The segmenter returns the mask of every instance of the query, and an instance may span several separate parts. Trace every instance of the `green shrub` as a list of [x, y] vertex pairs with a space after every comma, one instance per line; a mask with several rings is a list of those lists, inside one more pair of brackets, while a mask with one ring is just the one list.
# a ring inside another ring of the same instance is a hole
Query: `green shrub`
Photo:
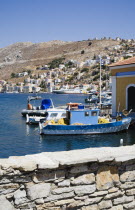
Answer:
[[95, 81], [100, 78], [100, 75], [96, 75], [93, 79], [93, 81]]
[[91, 76], [94, 76], [100, 73], [99, 72], [98, 70], [94, 70], [93, 72], [92, 70]]
[[15, 73], [11, 73], [11, 78], [15, 78], [16, 76], [16, 74]]
[[90, 71], [89, 70], [89, 68], [83, 68], [81, 71], [81, 73], [86, 72]]
[[66, 58], [58, 58], [56, 59], [55, 59], [49, 63], [48, 64], [50, 67], [50, 69], [58, 68], [60, 64], [62, 64], [65, 59]]

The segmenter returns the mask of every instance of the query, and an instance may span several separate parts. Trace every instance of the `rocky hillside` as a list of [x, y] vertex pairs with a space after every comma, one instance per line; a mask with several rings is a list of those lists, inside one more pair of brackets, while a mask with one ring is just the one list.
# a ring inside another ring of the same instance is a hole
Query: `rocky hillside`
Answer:
[[64, 60], [72, 59], [80, 61], [83, 61], [88, 59], [93, 58], [93, 56], [98, 54], [105, 55], [107, 52], [107, 48], [115, 45], [119, 44], [119, 42], [114, 40], [89, 40], [85, 41], [68, 42], [58, 41], [53, 41], [34, 44], [30, 42], [18, 43], [16, 43], [12, 45], [0, 49], [0, 79], [8, 79], [11, 77], [11, 73], [15, 73], [24, 71], [25, 70], [33, 70], [37, 68], [39, 66], [47, 64], [51, 61], [56, 58], [64, 57], [66, 59]]

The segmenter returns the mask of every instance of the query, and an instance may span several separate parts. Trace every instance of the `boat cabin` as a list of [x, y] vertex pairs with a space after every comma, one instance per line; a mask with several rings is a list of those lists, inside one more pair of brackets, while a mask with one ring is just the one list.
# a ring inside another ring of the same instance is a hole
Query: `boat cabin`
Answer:
[[54, 106], [52, 100], [52, 99], [48, 98], [50, 99], [44, 99], [41, 101], [41, 105], [39, 106], [34, 106], [31, 104], [30, 103], [31, 100], [35, 100], [42, 99], [41, 97], [28, 97], [27, 102], [28, 100], [27, 109], [30, 110], [45, 110], [49, 108], [54, 108]]
[[52, 109], [48, 109], [47, 112], [47, 120], [52, 120], [52, 119], [56, 121], [61, 118], [66, 118], [66, 110], [64, 109], [59, 109], [56, 108]]
[[85, 108], [85, 106], [83, 105], [78, 105], [78, 108], [77, 109], [73, 109], [67, 110], [67, 118], [69, 122], [69, 125], [74, 124], [98, 124], [98, 120], [99, 112], [101, 110], [97, 109], [93, 109]]

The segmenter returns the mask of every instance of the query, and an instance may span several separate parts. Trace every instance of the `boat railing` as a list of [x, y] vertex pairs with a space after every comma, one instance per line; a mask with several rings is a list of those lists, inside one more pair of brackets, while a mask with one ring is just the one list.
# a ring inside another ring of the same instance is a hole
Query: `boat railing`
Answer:
[[85, 110], [83, 109], [87, 110], [98, 109], [98, 106], [94, 105], [77, 105], [79, 106], [67, 107], [68, 110]]

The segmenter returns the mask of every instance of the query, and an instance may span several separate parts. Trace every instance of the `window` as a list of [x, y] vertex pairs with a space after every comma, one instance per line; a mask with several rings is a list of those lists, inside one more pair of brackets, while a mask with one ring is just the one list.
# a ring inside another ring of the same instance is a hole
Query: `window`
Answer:
[[51, 112], [50, 117], [57, 117], [58, 113], [52, 113]]
[[89, 116], [89, 112], [85, 112], [85, 116]]
[[97, 116], [97, 111], [92, 111], [91, 114], [91, 116]]
[[64, 118], [66, 117], [66, 113], [62, 113], [61, 117]]

